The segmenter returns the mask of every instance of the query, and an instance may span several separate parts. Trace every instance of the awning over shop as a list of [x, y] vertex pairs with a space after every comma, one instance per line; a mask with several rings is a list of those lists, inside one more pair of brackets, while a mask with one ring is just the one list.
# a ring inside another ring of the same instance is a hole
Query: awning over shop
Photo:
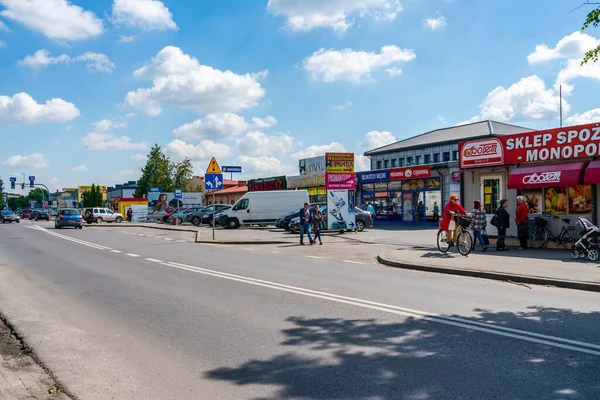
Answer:
[[583, 176], [584, 170], [588, 162], [573, 162], [569, 163], [544, 165], [521, 167], [514, 169], [510, 174], [508, 180], [508, 189], [538, 188], [542, 188], [554, 186], [573, 186], [581, 184]]
[[584, 178], [584, 184], [600, 184], [600, 161], [592, 161], [588, 166], [585, 171]]

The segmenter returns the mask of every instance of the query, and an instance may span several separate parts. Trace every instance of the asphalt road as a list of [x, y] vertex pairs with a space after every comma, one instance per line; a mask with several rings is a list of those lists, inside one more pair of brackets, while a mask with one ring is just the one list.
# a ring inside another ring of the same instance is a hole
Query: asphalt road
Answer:
[[0, 311], [13, 324], [42, 361], [71, 392], [81, 399], [596, 399], [600, 398], [600, 294], [540, 287], [529, 288], [499, 282], [392, 269], [357, 260], [337, 249], [333, 260], [328, 246], [228, 247], [195, 244], [167, 237], [153, 238], [94, 228], [54, 230], [51, 223], [0, 224]]

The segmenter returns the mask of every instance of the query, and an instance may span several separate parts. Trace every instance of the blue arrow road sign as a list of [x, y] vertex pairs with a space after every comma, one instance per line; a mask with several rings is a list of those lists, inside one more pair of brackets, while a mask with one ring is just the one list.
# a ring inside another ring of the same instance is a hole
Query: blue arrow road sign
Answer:
[[29, 180], [32, 181], [34, 181], [35, 180], [35, 176], [29, 176]]
[[207, 174], [209, 173], [205, 174], [205, 186], [207, 190], [219, 190], [223, 188], [223, 175], [221, 174]]
[[16, 177], [10, 177], [10, 182], [16, 182]]
[[174, 198], [177, 199], [181, 199], [183, 198], [183, 194], [182, 189], [175, 189], [174, 192]]
[[222, 172], [227, 173], [242, 173], [242, 167], [240, 166], [223, 166], [222, 168]]

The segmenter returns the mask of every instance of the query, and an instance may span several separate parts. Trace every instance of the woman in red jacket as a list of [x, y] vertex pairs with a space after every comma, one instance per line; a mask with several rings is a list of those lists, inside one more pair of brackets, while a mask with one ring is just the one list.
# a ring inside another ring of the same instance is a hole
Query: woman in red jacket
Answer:
[[449, 230], [450, 223], [456, 215], [461, 214], [463, 215], [467, 213], [465, 209], [461, 205], [458, 201], [458, 194], [452, 194], [449, 201], [444, 208], [443, 217], [440, 224], [440, 228], [446, 231], [446, 237], [450, 245], [454, 245], [455, 243], [458, 230], [459, 226], [455, 220], [455, 226], [453, 231]]
[[516, 215], [515, 222], [516, 222], [518, 231], [517, 231], [520, 244], [520, 249], [527, 249], [528, 247], [529, 232], [528, 225], [528, 207], [525, 201], [524, 196], [518, 196], [517, 199], [518, 207], [516, 211]]

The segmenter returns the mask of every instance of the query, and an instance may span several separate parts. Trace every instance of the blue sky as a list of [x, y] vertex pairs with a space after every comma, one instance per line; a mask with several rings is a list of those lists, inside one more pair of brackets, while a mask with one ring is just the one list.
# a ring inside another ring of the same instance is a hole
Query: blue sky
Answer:
[[[214, 155], [221, 164], [243, 165], [245, 172], [239, 179], [297, 173], [297, 159], [345, 149], [360, 154], [371, 148], [437, 128], [488, 118], [542, 129], [558, 126], [558, 84], [563, 84], [565, 124], [600, 121], [600, 65], [578, 67], [583, 52], [599, 43], [600, 29], [579, 32], [589, 7], [569, 12], [582, 3], [578, 0], [558, 2], [549, 7], [547, 1], [385, 0], [162, 0], [0, 0], [0, 174], [6, 183], [12, 174], [34, 175], [53, 189], [95, 183], [109, 185], [136, 178], [150, 144], [159, 143], [175, 161], [189, 155], [200, 174]], [[366, 168], [366, 160], [357, 156], [358, 168]]]

